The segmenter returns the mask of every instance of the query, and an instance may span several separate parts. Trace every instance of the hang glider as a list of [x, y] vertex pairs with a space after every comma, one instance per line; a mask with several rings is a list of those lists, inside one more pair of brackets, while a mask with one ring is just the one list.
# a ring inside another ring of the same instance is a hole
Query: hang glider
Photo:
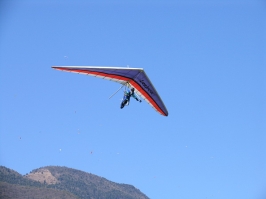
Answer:
[[128, 87], [135, 88], [135, 92], [145, 100], [159, 113], [164, 116], [168, 116], [168, 112], [163, 102], [158, 93], [152, 84], [145, 72], [142, 68], [137, 68], [107, 67], [85, 66], [54, 66], [51, 68], [58, 70], [76, 73], [88, 75], [116, 82]]

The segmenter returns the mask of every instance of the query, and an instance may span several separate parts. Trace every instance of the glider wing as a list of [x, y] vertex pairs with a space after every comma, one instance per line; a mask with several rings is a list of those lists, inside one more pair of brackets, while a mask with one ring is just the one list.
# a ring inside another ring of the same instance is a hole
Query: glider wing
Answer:
[[112, 81], [117, 82], [123, 85], [129, 84], [131, 87], [135, 88], [137, 94], [147, 101], [156, 111], [165, 116], [168, 116], [168, 112], [163, 102], [158, 93], [152, 84], [145, 72], [142, 68], [133, 68], [111, 67], [107, 67], [85, 66], [53, 66], [54, 69], [64, 71], [78, 73], [93, 76]]

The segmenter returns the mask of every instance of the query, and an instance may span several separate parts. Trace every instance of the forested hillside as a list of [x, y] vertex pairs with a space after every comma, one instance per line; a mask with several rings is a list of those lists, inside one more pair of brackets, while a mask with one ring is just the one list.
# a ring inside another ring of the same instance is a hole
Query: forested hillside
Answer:
[[53, 198], [55, 199], [60, 198], [73, 199], [71, 198], [90, 199], [148, 199], [148, 197], [146, 196], [133, 186], [131, 185], [114, 183], [106, 179], [89, 173], [65, 167], [51, 166], [39, 168], [32, 171], [24, 176], [13, 170], [2, 166], [0, 166], [0, 193], [1, 199], [10, 198], [34, 198], [38, 199]]

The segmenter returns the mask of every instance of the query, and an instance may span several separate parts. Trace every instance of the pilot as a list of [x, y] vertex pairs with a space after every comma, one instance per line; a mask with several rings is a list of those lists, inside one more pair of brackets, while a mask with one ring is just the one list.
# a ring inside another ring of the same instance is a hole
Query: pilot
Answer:
[[133, 88], [131, 88], [131, 91], [128, 90], [124, 92], [124, 96], [122, 101], [121, 106], [120, 108], [122, 109], [126, 104], [129, 105], [130, 99], [130, 97], [132, 97], [136, 99], [137, 101], [142, 102], [135, 94], [134, 91], [136, 90]]

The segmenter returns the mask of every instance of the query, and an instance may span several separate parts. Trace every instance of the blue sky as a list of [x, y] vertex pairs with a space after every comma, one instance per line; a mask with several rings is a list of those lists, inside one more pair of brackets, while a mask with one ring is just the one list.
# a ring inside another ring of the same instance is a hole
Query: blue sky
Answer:
[[[50, 165], [66, 166], [95, 174], [119, 183], [132, 184], [152, 199], [173, 198], [192, 199], [196, 198], [231, 199], [262, 199], [266, 197], [266, 69], [266, 2], [262, 0], [164, 1], [41, 1], [6, 1], [0, 2], [0, 88], [1, 94], [0, 109], [0, 164], [13, 169], [24, 175], [33, 169]], [[53, 70], [50, 66], [77, 65], [114, 66], [143, 68], [161, 96], [169, 112], [168, 117], [161, 116], [145, 102], [140, 104], [133, 100], [123, 111], [119, 108], [122, 92], [108, 99], [121, 85], [87, 76]]]

